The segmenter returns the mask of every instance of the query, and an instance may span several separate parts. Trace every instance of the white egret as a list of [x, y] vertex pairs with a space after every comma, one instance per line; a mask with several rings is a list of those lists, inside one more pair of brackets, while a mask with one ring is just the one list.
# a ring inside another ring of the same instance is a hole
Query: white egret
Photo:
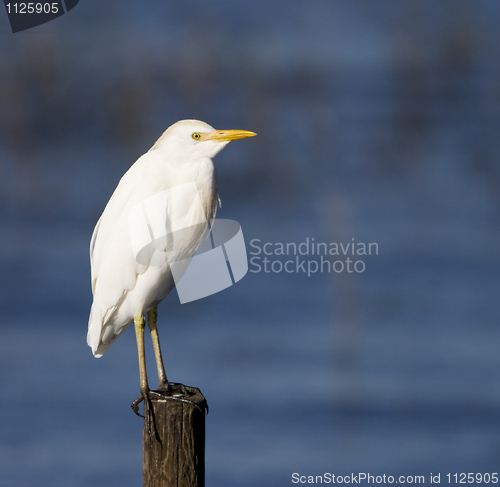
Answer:
[[[144, 399], [145, 413], [149, 419], [149, 390], [146, 369], [144, 347], [145, 313], [152, 339], [155, 355], [159, 381], [158, 389], [164, 391], [172, 387], [166, 378], [156, 324], [156, 307], [173, 288], [175, 284], [168, 261], [186, 259], [192, 256], [209, 229], [210, 222], [215, 216], [218, 197], [215, 169], [211, 159], [232, 140], [254, 136], [253, 132], [237, 130], [215, 130], [206, 123], [195, 120], [182, 120], [168, 128], [149, 151], [137, 160], [123, 176], [95, 227], [90, 244], [91, 276], [93, 300], [89, 321], [87, 341], [95, 357], [100, 357], [133, 321], [135, 326], [139, 363], [141, 396], [132, 403], [133, 410], [138, 413], [138, 404]], [[151, 241], [151, 228], [193, 228], [173, 245], [170, 241], [164, 266], [153, 266], [138, 260], [133, 247], [133, 240]], [[197, 191], [171, 191], [163, 206], [156, 207], [148, 215], [147, 235], [135, 235], [130, 223], [130, 212], [136, 207], [157, 194], [180, 187], [192, 187], [194, 181]]]

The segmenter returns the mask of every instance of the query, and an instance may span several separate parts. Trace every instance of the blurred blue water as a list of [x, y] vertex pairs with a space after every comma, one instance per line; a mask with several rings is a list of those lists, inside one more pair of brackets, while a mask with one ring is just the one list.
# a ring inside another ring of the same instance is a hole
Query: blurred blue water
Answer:
[[[290, 486], [293, 472], [309, 475], [360, 472], [393, 475], [498, 471], [500, 466], [499, 307], [499, 110], [498, 3], [494, 1], [433, 2], [416, 0], [407, 2], [297, 2], [254, 2], [251, 8], [224, 1], [213, 5], [150, 3], [148, 10], [131, 2], [108, 2], [102, 15], [94, 1], [81, 2], [69, 15], [26, 34], [13, 36], [0, 16], [0, 93], [0, 303], [2, 311], [0, 350], [0, 486], [129, 486], [142, 484], [142, 423], [127, 406], [139, 394], [134, 334], [129, 329], [100, 361], [93, 358], [85, 340], [90, 302], [88, 244], [93, 227], [121, 175], [169, 124], [181, 118], [198, 117], [217, 127], [256, 130], [258, 138], [229, 145], [216, 159], [223, 205], [218, 216], [239, 221], [248, 245], [252, 238], [267, 242], [377, 242], [380, 254], [365, 258], [366, 270], [361, 274], [249, 273], [240, 283], [216, 295], [181, 307], [175, 291], [159, 306], [159, 327], [169, 379], [200, 387], [208, 401], [206, 486]], [[151, 346], [147, 364], [155, 381]]]

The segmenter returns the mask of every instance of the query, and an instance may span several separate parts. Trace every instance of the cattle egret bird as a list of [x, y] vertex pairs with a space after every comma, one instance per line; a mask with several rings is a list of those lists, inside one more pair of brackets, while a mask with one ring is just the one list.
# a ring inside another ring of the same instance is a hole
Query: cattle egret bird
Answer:
[[[211, 159], [232, 140], [255, 136], [253, 132], [238, 130], [216, 130], [204, 122], [193, 120], [182, 120], [169, 127], [146, 154], [139, 158], [123, 176], [95, 227], [90, 244], [91, 276], [93, 299], [89, 320], [87, 342], [96, 358], [101, 357], [127, 327], [134, 321], [138, 351], [141, 395], [131, 405], [138, 415], [138, 404], [144, 400], [145, 414], [149, 421], [149, 394], [144, 347], [145, 314], [152, 339], [158, 374], [160, 391], [172, 391], [175, 386], [168, 382], [164, 368], [156, 324], [157, 306], [176, 285], [168, 262], [191, 258], [209, 229], [211, 220], [215, 217], [218, 198], [216, 172]], [[133, 242], [151, 242], [152, 229], [193, 228], [178, 239], [172, 238], [164, 244], [166, 258], [163, 266], [154, 266], [137, 259]], [[147, 213], [149, 220], [144, 227], [131, 225], [130, 215], [134, 209], [156, 201], [153, 197], [158, 194], [169, 196], [162, 199], [164, 203], [156, 205]], [[195, 192], [181, 190], [195, 187]]]

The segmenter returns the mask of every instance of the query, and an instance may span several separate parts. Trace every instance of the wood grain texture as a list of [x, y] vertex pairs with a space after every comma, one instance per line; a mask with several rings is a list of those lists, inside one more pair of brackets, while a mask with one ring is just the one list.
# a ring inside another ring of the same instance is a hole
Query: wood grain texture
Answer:
[[205, 415], [206, 401], [199, 389], [186, 386], [189, 402], [176, 400], [171, 396], [164, 396], [160, 398], [151, 395], [151, 399], [156, 429], [158, 436], [153, 433], [149, 435], [146, 421], [144, 422], [143, 441], [143, 487], [204, 487], [205, 467]]

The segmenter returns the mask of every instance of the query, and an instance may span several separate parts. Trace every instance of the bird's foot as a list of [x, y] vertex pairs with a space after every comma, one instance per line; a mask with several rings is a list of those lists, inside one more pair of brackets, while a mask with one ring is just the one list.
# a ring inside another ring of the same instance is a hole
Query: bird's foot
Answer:
[[[200, 405], [189, 398], [196, 393], [188, 390], [185, 385], [178, 383], [166, 382], [159, 385], [157, 390], [148, 390], [144, 392], [132, 402], [131, 407], [135, 414], [146, 419], [148, 434], [152, 437], [152, 433], [159, 439], [155, 423], [153, 409], [151, 401], [151, 397], [154, 397], [155, 399], [170, 400], [182, 402], [189, 404], [196, 408], [203, 413], [205, 408], [208, 414], [208, 406], [205, 400]], [[139, 413], [139, 404], [144, 401], [144, 416]]]
[[184, 384], [171, 382], [165, 382], [159, 384], [157, 391], [153, 392], [159, 392], [164, 395], [175, 397], [187, 397], [191, 394], [187, 390]]
[[150, 391], [150, 394], [155, 395], [158, 399], [171, 400], [182, 402], [189, 404], [197, 408], [202, 413], [205, 411], [202, 409], [206, 409], [208, 414], [208, 405], [206, 401], [201, 405], [191, 400], [190, 397], [196, 394], [194, 391], [189, 391], [184, 384], [171, 382], [163, 382], [165, 383], [160, 383], [158, 389], [154, 391]]

